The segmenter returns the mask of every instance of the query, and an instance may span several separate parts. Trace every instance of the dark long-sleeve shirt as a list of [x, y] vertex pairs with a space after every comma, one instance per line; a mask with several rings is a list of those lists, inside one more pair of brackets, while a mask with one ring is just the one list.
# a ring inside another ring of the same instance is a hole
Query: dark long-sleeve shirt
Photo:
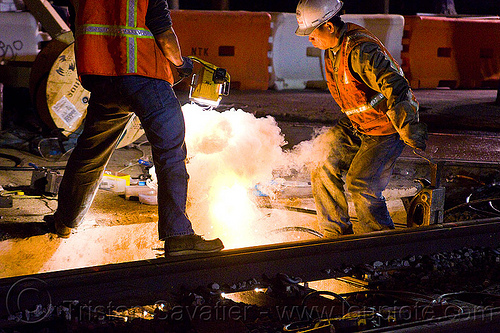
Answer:
[[172, 22], [169, 9], [168, 4], [166, 0], [150, 0], [148, 4], [148, 10], [146, 16], [146, 24], [149, 30], [155, 35], [161, 34], [169, 29], [172, 26]]

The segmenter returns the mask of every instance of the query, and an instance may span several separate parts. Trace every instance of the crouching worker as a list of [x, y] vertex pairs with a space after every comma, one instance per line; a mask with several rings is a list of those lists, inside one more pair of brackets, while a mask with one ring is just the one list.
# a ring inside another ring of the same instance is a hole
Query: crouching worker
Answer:
[[[338, 13], [344, 4], [338, 0], [301, 0], [297, 6], [296, 15], [298, 23], [296, 34], [300, 36], [307, 36], [314, 47], [325, 50], [325, 69], [328, 87], [333, 97], [342, 110], [343, 115], [335, 126], [318, 138], [318, 143], [327, 145], [325, 157], [312, 171], [311, 176], [314, 196], [320, 225], [325, 237], [334, 238], [344, 234], [361, 233], [395, 228], [382, 193], [387, 186], [395, 164], [405, 145], [424, 150], [427, 137], [426, 125], [419, 122], [417, 102], [402, 70], [381, 42], [369, 31], [355, 24], [343, 22]], [[350, 193], [356, 212], [358, 223], [353, 225], [348, 213], [348, 205], [344, 189], [344, 184]]]

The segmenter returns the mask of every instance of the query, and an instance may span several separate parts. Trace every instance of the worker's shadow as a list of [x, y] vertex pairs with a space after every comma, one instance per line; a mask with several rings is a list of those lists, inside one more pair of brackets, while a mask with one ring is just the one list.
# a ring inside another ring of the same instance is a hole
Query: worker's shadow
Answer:
[[[55, 226], [46, 218], [52, 215], [40, 215], [40, 222], [28, 222], [4, 221], [12, 216], [2, 216], [0, 222], [0, 241], [3, 241], [11, 239], [24, 239], [49, 233], [55, 233]], [[5, 188], [10, 191], [21, 191], [28, 195], [39, 195], [38, 191], [26, 186], [20, 186]], [[3, 197], [0, 206], [3, 209], [12, 209], [12, 199], [7, 197]], [[17, 211], [21, 216], [23, 215], [21, 207], [21, 211]], [[27, 215], [33, 216], [31, 212], [26, 212]], [[14, 218], [19, 219], [19, 215]]]
[[4, 241], [12, 239], [24, 239], [36, 236], [44, 235], [48, 233], [54, 233], [55, 229], [52, 230], [53, 227], [49, 226], [45, 221], [41, 222], [4, 222], [0, 223], [0, 241]]

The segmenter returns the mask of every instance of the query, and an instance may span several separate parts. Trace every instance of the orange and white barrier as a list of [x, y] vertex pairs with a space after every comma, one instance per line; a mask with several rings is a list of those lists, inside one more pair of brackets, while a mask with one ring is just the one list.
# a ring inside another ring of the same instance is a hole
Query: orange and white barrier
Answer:
[[413, 88], [434, 88], [439, 87], [462, 88], [476, 88], [497, 87], [500, 76], [500, 18], [487, 19], [459, 18], [451, 18], [427, 16], [407, 16], [403, 41], [403, 68]]
[[[269, 87], [279, 90], [286, 89], [303, 89], [307, 87], [326, 87], [326, 78], [324, 72], [324, 52], [313, 47], [307, 37], [298, 37], [294, 34], [297, 24], [295, 13], [272, 13], [271, 43], [272, 47], [271, 54], [271, 70]], [[356, 23], [366, 28], [375, 34], [388, 49], [396, 60], [400, 62], [401, 57], [404, 22], [404, 17], [400, 15], [387, 15], [383, 14], [367, 15], [350, 15], [341, 15], [343, 21]]]
[[174, 29], [178, 36], [183, 55], [192, 55], [226, 69], [231, 77], [231, 89], [249, 89], [264, 90], [268, 89], [269, 73], [268, 69], [269, 63], [268, 55], [271, 20], [270, 14], [263, 12], [231, 11], [206, 11], [184, 10], [171, 10]]
[[341, 16], [345, 22], [351, 22], [359, 25], [367, 29], [380, 39], [381, 41], [391, 54], [396, 61], [401, 65], [402, 40], [405, 21], [404, 17], [400, 15], [386, 14], [346, 14]]
[[313, 47], [307, 37], [294, 35], [297, 27], [296, 15], [293, 13], [272, 13], [271, 46], [270, 58], [271, 62], [269, 87], [277, 90], [290, 89], [303, 89], [311, 85], [324, 84], [325, 79], [324, 68], [324, 52]]

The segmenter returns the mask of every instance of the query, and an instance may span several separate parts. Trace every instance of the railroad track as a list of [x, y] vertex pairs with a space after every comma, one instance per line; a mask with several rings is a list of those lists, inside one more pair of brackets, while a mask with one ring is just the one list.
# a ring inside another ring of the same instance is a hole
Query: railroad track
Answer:
[[[216, 254], [175, 258], [165, 258], [99, 266], [0, 279], [0, 327], [9, 322], [8, 318], [20, 310], [19, 298], [29, 302], [23, 306], [30, 309], [39, 304], [44, 309], [75, 301], [95, 307], [111, 305], [132, 306], [140, 304], [153, 304], [184, 288], [189, 289], [216, 284], [223, 287], [237, 286], [236, 292], [265, 284], [265, 277], [272, 277], [281, 274], [300, 278], [303, 282], [343, 277], [342, 267], [368, 264], [377, 261], [387, 261], [417, 255], [426, 255], [463, 248], [486, 247], [497, 248], [500, 244], [500, 216], [489, 218], [479, 218], [409, 229], [405, 228], [356, 236], [347, 236], [334, 240], [317, 240], [278, 244], [223, 251]], [[477, 172], [470, 180], [476, 182], [487, 173], [495, 175], [496, 165], [491, 154], [481, 160], [474, 156], [448, 157], [435, 152], [432, 157], [445, 165], [444, 178], [454, 175], [464, 176], [463, 171], [473, 167]], [[414, 155], [402, 155], [401, 163], [427, 163]]]
[[[444, 224], [410, 229], [379, 232], [358, 236], [347, 236], [334, 240], [306, 241], [223, 251], [219, 253], [205, 256], [188, 256], [180, 258], [163, 258], [54, 272], [9, 278], [0, 280], [0, 300], [5, 300], [0, 308], [0, 319], [4, 320], [16, 310], [17, 302], [24, 292], [35, 291], [36, 296], [31, 302], [47, 302], [41, 306], [64, 304], [76, 300], [80, 303], [105, 306], [109, 304], [119, 304], [123, 306], [131, 306], [139, 304], [152, 304], [183, 288], [195, 288], [199, 286], [206, 286], [216, 283], [221, 286], [240, 285], [241, 282], [254, 281], [257, 285], [263, 276], [271, 277], [281, 273], [300, 278], [304, 281], [319, 280], [341, 276], [342, 272], [341, 268], [343, 264], [359, 265], [377, 261], [385, 261], [415, 255], [424, 255], [467, 247], [498, 247], [500, 243], [500, 218], [485, 219]], [[253, 288], [252, 284], [245, 284], [249, 288]]]

